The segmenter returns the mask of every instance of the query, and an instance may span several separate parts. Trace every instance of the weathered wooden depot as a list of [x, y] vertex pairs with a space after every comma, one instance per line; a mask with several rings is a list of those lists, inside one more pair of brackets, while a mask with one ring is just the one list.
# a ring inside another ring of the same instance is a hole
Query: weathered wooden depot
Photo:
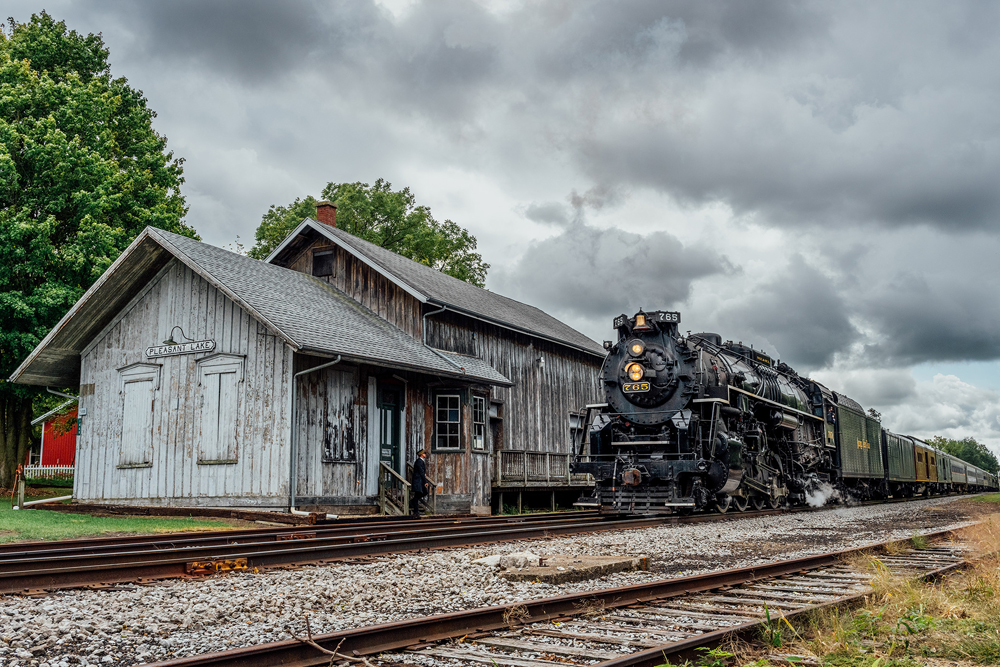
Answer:
[[336, 229], [334, 207], [323, 205], [314, 220], [307, 219], [263, 262], [153, 228], [147, 228], [55, 327], [10, 379], [19, 383], [80, 388], [80, 424], [73, 497], [81, 502], [343, 511], [346, 507], [371, 506], [400, 494], [400, 481], [419, 448], [428, 450], [428, 474], [437, 484], [437, 512], [489, 512], [495, 452], [514, 450], [568, 454], [572, 413], [598, 396], [597, 374], [604, 352], [598, 344], [540, 310], [455, 279]]

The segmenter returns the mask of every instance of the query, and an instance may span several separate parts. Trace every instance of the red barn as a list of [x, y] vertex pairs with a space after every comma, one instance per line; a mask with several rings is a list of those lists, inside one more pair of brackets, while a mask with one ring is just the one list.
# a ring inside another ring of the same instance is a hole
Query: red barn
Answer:
[[77, 440], [77, 413], [75, 409], [70, 412], [45, 422], [42, 435], [41, 454], [40, 465], [45, 466], [74, 466]]

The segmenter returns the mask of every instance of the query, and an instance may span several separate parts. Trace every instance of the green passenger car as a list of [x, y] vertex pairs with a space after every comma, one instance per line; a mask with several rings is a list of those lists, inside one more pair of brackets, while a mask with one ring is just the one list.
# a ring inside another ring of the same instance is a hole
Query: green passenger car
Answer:
[[883, 479], [885, 474], [882, 457], [881, 436], [881, 423], [865, 415], [860, 405], [845, 396], [839, 396], [839, 403], [837, 407], [837, 420], [842, 471], [843, 478], [868, 478]]
[[911, 438], [886, 431], [886, 448], [889, 482], [915, 482], [914, 444]]

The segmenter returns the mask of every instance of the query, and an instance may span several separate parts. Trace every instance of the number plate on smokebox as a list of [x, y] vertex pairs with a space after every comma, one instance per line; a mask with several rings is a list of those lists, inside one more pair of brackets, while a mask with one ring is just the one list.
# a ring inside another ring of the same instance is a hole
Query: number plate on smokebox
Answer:
[[631, 383], [622, 383], [622, 391], [627, 394], [632, 393], [642, 393], [650, 391], [650, 382], [633, 382]]

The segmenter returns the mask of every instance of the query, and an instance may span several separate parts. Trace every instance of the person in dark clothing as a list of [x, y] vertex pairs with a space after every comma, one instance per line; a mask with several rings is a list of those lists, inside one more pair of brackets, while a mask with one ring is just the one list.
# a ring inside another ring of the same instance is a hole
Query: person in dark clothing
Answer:
[[419, 504], [428, 494], [429, 483], [426, 476], [426, 450], [421, 449], [418, 454], [412, 469], [411, 486], [413, 492], [412, 509], [413, 516], [419, 516], [420, 511]]

